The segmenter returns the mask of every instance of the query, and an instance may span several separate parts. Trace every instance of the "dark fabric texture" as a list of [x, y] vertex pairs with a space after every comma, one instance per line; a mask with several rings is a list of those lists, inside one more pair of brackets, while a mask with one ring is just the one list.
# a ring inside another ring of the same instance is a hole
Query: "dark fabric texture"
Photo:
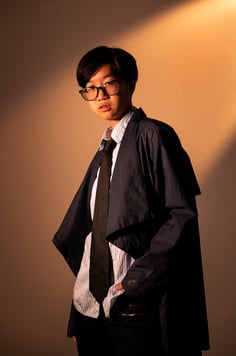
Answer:
[[[201, 193], [190, 160], [173, 128], [163, 122], [148, 118], [141, 109], [137, 109], [128, 125], [121, 144], [111, 182], [106, 237], [109, 241], [132, 256], [135, 260], [122, 282], [126, 296], [135, 300], [142, 298], [154, 298], [160, 318], [161, 332], [165, 355], [179, 356], [181, 350], [209, 350], [209, 339], [199, 233], [198, 226], [198, 215], [195, 196]], [[89, 205], [92, 187], [100, 162], [101, 153], [97, 152], [89, 167], [88, 171], [61, 225], [53, 238], [54, 243], [66, 260], [72, 271], [76, 275], [79, 269], [83, 252], [85, 238], [91, 230], [92, 226]], [[75, 309], [72, 304], [68, 333], [71, 337], [75, 331], [73, 320]]]

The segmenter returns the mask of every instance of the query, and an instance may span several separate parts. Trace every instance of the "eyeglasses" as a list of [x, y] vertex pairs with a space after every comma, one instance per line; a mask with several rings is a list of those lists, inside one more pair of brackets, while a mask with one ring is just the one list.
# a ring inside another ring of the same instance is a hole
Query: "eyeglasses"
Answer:
[[115, 80], [111, 81], [109, 81], [105, 83], [100, 86], [93, 86], [84, 88], [79, 91], [79, 92], [83, 98], [84, 99], [87, 101], [94, 101], [98, 97], [99, 91], [100, 89], [105, 95], [112, 96], [118, 94], [119, 88], [119, 81]]

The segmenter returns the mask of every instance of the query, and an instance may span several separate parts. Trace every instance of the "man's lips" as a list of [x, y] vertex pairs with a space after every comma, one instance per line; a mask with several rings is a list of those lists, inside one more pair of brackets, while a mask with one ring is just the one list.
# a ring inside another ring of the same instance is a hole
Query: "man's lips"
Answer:
[[111, 105], [107, 104], [103, 104], [99, 106], [99, 110], [103, 112], [109, 111], [111, 109]]

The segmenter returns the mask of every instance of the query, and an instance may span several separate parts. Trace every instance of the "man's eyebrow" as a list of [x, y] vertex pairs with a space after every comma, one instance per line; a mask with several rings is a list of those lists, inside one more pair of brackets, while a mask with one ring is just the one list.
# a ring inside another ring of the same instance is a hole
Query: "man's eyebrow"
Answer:
[[[111, 73], [112, 74], [108, 74], [103, 77], [102, 80], [104, 80], [108, 78], [114, 78], [115, 80], [116, 76], [115, 75]], [[92, 85], [93, 81], [89, 81], [86, 86], [94, 86], [94, 85], [93, 83]]]

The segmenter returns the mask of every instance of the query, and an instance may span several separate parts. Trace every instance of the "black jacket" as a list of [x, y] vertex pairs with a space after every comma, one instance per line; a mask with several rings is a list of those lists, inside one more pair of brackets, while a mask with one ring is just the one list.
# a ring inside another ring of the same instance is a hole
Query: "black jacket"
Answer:
[[[128, 271], [122, 283], [127, 296], [134, 298], [156, 295], [158, 303], [164, 343], [170, 354], [177, 355], [174, 350], [181, 350], [193, 346], [199, 349], [209, 349], [209, 344], [207, 318], [198, 223], [198, 217], [195, 196], [201, 193], [189, 158], [181, 145], [180, 141], [174, 130], [167, 124], [156, 120], [147, 118], [142, 109], [137, 109], [128, 125], [121, 144], [116, 163], [111, 184], [108, 218], [107, 235], [108, 240], [135, 258], [135, 262]], [[63, 221], [53, 239], [54, 243], [66, 260], [76, 276], [80, 266], [86, 236], [91, 230], [90, 199], [92, 186], [100, 163], [100, 152], [98, 151], [92, 161], [81, 185], [71, 204]], [[74, 310], [72, 305], [69, 336], [73, 335], [73, 314]]]

